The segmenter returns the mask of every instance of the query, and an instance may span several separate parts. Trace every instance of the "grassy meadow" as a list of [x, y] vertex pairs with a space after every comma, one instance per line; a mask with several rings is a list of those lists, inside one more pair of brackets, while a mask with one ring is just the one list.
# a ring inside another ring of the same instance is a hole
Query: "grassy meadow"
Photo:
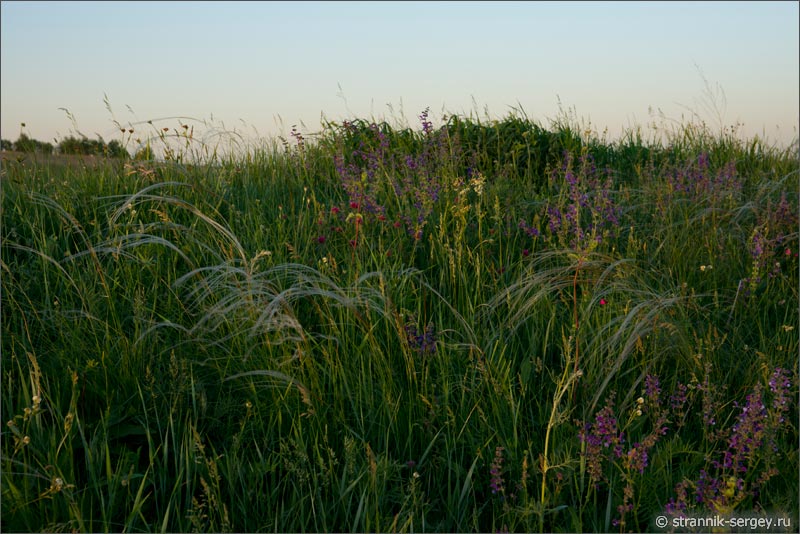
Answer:
[[435, 129], [425, 111], [414, 128], [360, 120], [327, 124], [317, 136], [299, 132], [230, 157], [196, 144], [183, 127], [169, 134], [154, 126], [153, 146], [178, 141], [162, 161], [127, 160], [89, 166], [5, 160], [2, 171], [2, 530], [6, 532], [257, 532], [597, 532], [660, 531], [655, 519], [723, 514], [790, 518], [792, 532], [798, 526], [798, 250], [798, 145], [787, 151], [694, 124], [681, 125], [657, 142], [634, 130], [612, 142], [563, 123], [544, 128], [516, 114], [494, 121], [452, 116]]

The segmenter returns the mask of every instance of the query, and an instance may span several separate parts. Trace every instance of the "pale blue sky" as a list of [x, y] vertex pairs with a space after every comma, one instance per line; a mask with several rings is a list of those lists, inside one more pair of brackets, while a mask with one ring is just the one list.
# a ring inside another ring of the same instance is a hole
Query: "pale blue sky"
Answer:
[[[428, 106], [437, 120], [443, 112], [502, 118], [519, 103], [529, 117], [546, 126], [559, 115], [559, 102], [600, 132], [607, 127], [612, 138], [627, 126], [652, 124], [651, 108], [678, 120], [694, 111], [715, 127], [718, 118], [706, 110], [704, 79], [725, 91], [724, 126], [744, 122], [743, 135], [765, 134], [770, 141], [786, 144], [797, 137], [800, 93], [798, 2], [373, 2], [52, 2], [2, 1], [0, 136], [16, 141], [23, 121], [30, 136], [46, 141], [72, 134], [72, 125], [61, 107], [73, 113], [80, 131], [93, 138], [97, 132], [109, 140], [119, 136], [102, 101], [105, 92], [117, 119], [124, 123], [177, 116], [211, 119], [249, 135], [285, 134], [293, 124], [305, 123], [304, 131], [319, 131], [321, 112], [331, 121], [350, 117], [399, 119], [402, 113], [413, 127], [420, 126], [416, 116]], [[166, 120], [163, 126], [176, 127], [177, 120]]]

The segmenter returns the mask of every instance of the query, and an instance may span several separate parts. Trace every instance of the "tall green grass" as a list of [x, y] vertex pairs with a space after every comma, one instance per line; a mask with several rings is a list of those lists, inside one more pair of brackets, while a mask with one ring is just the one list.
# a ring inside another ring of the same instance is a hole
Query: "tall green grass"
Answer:
[[[327, 124], [319, 138], [277, 142], [228, 158], [191, 146], [198, 163], [174, 155], [162, 162], [134, 162], [92, 170], [7, 163], [2, 170], [2, 528], [6, 531], [569, 531], [654, 530], [654, 518], [665, 511], [787, 514], [797, 526], [798, 188], [798, 154], [686, 124], [663, 142], [647, 142], [635, 131], [614, 143], [583, 135], [566, 124], [550, 131], [517, 115], [489, 122], [454, 116], [435, 131], [422, 113], [423, 131], [361, 121]], [[760, 398], [765, 410], [757, 421], [743, 415]], [[732, 467], [724, 453], [739, 454]]]

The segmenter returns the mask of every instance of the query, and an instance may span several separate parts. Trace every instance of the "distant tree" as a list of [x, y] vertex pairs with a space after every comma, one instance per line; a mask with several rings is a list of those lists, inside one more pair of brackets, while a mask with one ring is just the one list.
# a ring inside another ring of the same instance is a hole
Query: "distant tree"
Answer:
[[73, 136], [65, 137], [59, 144], [58, 149], [61, 154], [80, 155], [94, 155], [128, 159], [130, 155], [120, 142], [114, 139], [107, 145], [99, 135], [97, 140], [90, 140], [84, 136], [79, 139]]
[[101, 137], [96, 140], [92, 140], [88, 141], [88, 148], [89, 154], [98, 155], [103, 155], [105, 152], [105, 143]]
[[128, 159], [130, 158], [130, 154], [128, 152], [120, 142], [116, 140], [111, 140], [108, 144], [106, 148], [106, 152], [108, 156], [113, 158]]
[[106, 150], [105, 144], [101, 138], [97, 140], [91, 140], [83, 136], [79, 139], [73, 136], [69, 136], [61, 141], [58, 146], [59, 150], [62, 154], [81, 155], [103, 155]]
[[33, 152], [35, 148], [35, 140], [31, 139], [24, 133], [20, 133], [18, 140], [14, 143], [13, 147], [15, 151], [24, 152]]
[[12, 149], [21, 152], [34, 152], [48, 154], [52, 154], [54, 146], [50, 143], [42, 142], [28, 137], [25, 133], [21, 133], [17, 141], [13, 143]]
[[58, 149], [61, 154], [66, 154], [70, 155], [81, 154], [83, 153], [83, 149], [82, 140], [77, 139], [73, 135], [63, 139], [58, 145]]
[[35, 151], [40, 152], [44, 154], [52, 154], [54, 151], [54, 144], [47, 142], [42, 142], [36, 141], [36, 146]]
[[13, 142], [9, 140], [5, 139], [0, 139], [0, 150], [13, 150]]

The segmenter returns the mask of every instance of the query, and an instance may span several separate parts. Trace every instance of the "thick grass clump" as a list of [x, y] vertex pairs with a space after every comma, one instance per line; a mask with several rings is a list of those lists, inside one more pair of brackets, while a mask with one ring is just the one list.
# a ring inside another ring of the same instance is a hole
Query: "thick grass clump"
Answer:
[[228, 157], [196, 149], [197, 163], [168, 150], [164, 162], [138, 160], [90, 168], [7, 161], [2, 169], [2, 530], [7, 531], [448, 531], [653, 531], [656, 517], [732, 514], [789, 519], [787, 532], [798, 525], [798, 177], [798, 153], [687, 125], [662, 142], [645, 142], [638, 131], [608, 143], [564, 125], [548, 130], [518, 115], [487, 123], [454, 116], [435, 129], [425, 111], [418, 131], [360, 120], [328, 124], [315, 140], [293, 130], [293, 138]]

